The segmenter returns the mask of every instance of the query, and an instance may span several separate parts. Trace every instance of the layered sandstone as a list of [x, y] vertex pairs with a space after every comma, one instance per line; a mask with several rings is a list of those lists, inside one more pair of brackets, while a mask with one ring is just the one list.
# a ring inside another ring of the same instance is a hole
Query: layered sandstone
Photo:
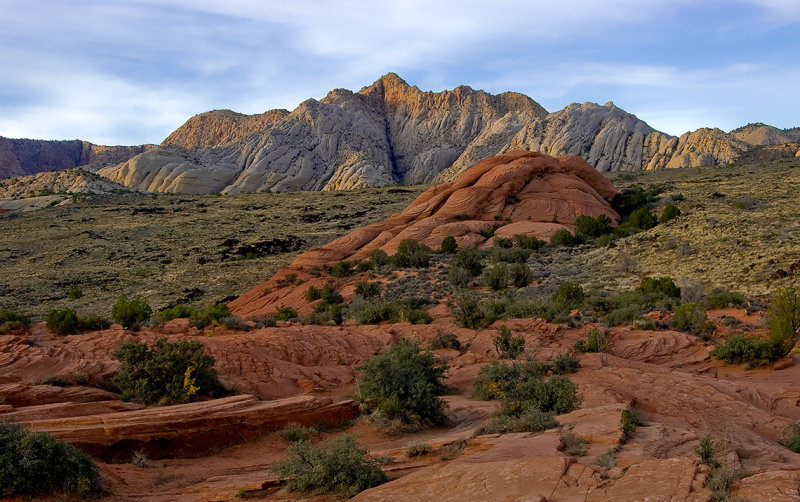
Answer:
[[800, 128], [781, 129], [762, 123], [752, 123], [745, 126], [730, 131], [730, 134], [737, 139], [751, 145], [774, 145], [784, 143], [789, 143], [800, 142]]
[[30, 197], [46, 194], [107, 194], [122, 191], [130, 191], [130, 189], [120, 184], [113, 182], [108, 179], [90, 172], [82, 168], [44, 172], [29, 176], [15, 177], [0, 181], [0, 199], [10, 199]]
[[281, 279], [288, 273], [296, 273], [307, 279], [308, 269], [340, 261], [365, 259], [371, 251], [379, 249], [394, 255], [403, 239], [414, 239], [436, 250], [445, 238], [452, 235], [460, 248], [489, 245], [492, 239], [486, 237], [490, 230], [498, 237], [509, 237], [519, 234], [548, 239], [559, 229], [571, 229], [579, 215], [605, 216], [616, 222], [619, 218], [607, 202], [617, 193], [612, 184], [582, 159], [572, 156], [553, 157], [526, 151], [514, 151], [484, 160], [463, 173], [453, 182], [436, 185], [422, 194], [403, 211], [382, 222], [360, 228], [321, 247], [301, 254], [294, 262], [277, 273], [273, 279], [256, 287], [231, 303], [230, 308], [242, 316], [270, 314], [278, 306], [295, 305], [302, 301], [304, 290], [314, 283], [310, 282], [302, 289], [281, 283]]

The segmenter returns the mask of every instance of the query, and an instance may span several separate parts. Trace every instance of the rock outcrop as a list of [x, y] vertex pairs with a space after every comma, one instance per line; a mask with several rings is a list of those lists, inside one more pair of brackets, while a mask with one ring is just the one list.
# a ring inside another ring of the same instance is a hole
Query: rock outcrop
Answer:
[[583, 160], [574, 156], [553, 157], [526, 151], [514, 151], [482, 161], [460, 175], [456, 181], [436, 185], [422, 194], [403, 211], [382, 222], [360, 228], [321, 247], [303, 253], [290, 265], [282, 269], [273, 278], [241, 296], [230, 304], [231, 310], [242, 316], [271, 314], [277, 306], [296, 305], [305, 292], [280, 280], [290, 272], [308, 279], [308, 269], [340, 261], [365, 259], [372, 250], [381, 249], [390, 255], [395, 253], [403, 239], [414, 239], [432, 248], [439, 248], [445, 237], [454, 236], [459, 247], [489, 246], [492, 240], [485, 235], [504, 237], [520, 234], [549, 239], [559, 228], [571, 229], [578, 216], [585, 214], [594, 217], [604, 215], [617, 222], [619, 218], [607, 201], [615, 196], [616, 190], [612, 184]]
[[107, 194], [121, 191], [128, 192], [129, 188], [81, 168], [74, 168], [57, 171], [42, 172], [35, 175], [16, 177], [0, 181], [0, 199], [26, 198], [51, 194]]
[[745, 126], [732, 130], [729, 134], [739, 140], [754, 146], [759, 145], [774, 145], [784, 143], [789, 143], [800, 142], [800, 127], [788, 129], [781, 129], [761, 123], [752, 123]]
[[0, 137], [0, 179], [29, 175], [49, 171], [54, 171], [82, 166], [91, 171], [95, 171], [101, 167], [117, 164], [155, 147], [155, 145], [123, 146], [102, 146], [79, 140], [57, 141], [22, 139], [13, 139]]

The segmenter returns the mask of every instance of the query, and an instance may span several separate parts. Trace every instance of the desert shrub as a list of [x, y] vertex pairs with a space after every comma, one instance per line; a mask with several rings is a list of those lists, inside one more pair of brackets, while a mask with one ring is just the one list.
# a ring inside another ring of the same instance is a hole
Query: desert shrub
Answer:
[[626, 443], [632, 436], [638, 427], [647, 425], [647, 423], [639, 410], [634, 408], [630, 409], [625, 409], [621, 411], [620, 430], [622, 433], [621, 442]]
[[190, 318], [196, 313], [196, 309], [186, 304], [178, 304], [171, 307], [164, 308], [157, 313], [157, 319], [161, 322], [166, 322], [178, 318]]
[[143, 297], [139, 296], [129, 299], [124, 293], [117, 300], [112, 309], [112, 320], [127, 329], [138, 330], [144, 322], [148, 321], [152, 313], [152, 309]]
[[500, 401], [502, 413], [517, 416], [532, 408], [547, 413], [561, 414], [570, 412], [578, 407], [582, 399], [577, 392], [577, 386], [565, 376], [555, 375], [546, 380], [543, 379], [550, 366], [530, 361], [521, 363], [517, 362], [508, 365], [496, 362], [482, 367], [475, 381], [475, 396], [480, 399]]
[[30, 318], [26, 315], [20, 313], [16, 311], [2, 307], [0, 310], [0, 335], [10, 332], [12, 330], [21, 328], [30, 324]]
[[294, 308], [287, 306], [282, 307], [278, 307], [276, 311], [272, 316], [276, 320], [286, 321], [297, 318], [298, 314]]
[[331, 268], [330, 274], [335, 277], [346, 277], [354, 274], [355, 270], [356, 262], [346, 261], [342, 261], [334, 264]]
[[641, 280], [640, 284], [634, 291], [639, 294], [663, 296], [680, 299], [681, 295], [681, 291], [679, 287], [675, 285], [674, 281], [668, 277], [654, 278], [650, 277], [646, 277]]
[[334, 305], [343, 303], [343, 298], [337, 291], [333, 284], [329, 283], [325, 284], [320, 292], [320, 296], [323, 301], [331, 305]]
[[135, 343], [130, 340], [125, 341], [112, 354], [120, 363], [119, 371], [113, 380], [122, 392], [134, 399], [147, 404], [175, 404], [189, 402], [201, 396], [214, 396], [223, 393], [214, 368], [215, 360], [205, 352], [203, 345], [195, 341], [185, 340], [169, 343], [166, 338], [160, 338], [151, 347], [144, 343]]
[[365, 260], [356, 262], [355, 271], [356, 273], [360, 273], [367, 272], [375, 268], [374, 264], [368, 260]]
[[621, 217], [625, 218], [637, 209], [644, 207], [648, 203], [657, 201], [657, 195], [661, 192], [661, 188], [657, 186], [651, 186], [646, 189], [641, 187], [637, 187], [619, 192], [612, 201], [611, 205]]
[[458, 338], [454, 333], [444, 332], [439, 332], [430, 339], [429, 346], [429, 350], [450, 349], [458, 350], [461, 348], [461, 344]]
[[717, 469], [721, 467], [720, 463], [716, 458], [716, 453], [713, 437], [709, 434], [701, 438], [698, 446], [694, 448], [695, 453], [700, 457], [702, 463], [713, 469]]
[[530, 408], [517, 415], [500, 414], [493, 417], [489, 423], [477, 431], [477, 434], [497, 434], [531, 432], [539, 432], [554, 428], [560, 425], [551, 412], [543, 412], [535, 408]]
[[63, 377], [56, 375], [50, 375], [41, 382], [41, 383], [45, 385], [49, 385], [61, 387], [65, 387], [70, 385], [69, 381]]
[[796, 453], [800, 453], [800, 426], [796, 423], [791, 423], [782, 430], [782, 440], [779, 442], [788, 449]]
[[452, 311], [457, 325], [466, 328], [473, 329], [477, 329], [487, 324], [486, 319], [482, 311], [480, 302], [473, 294], [467, 293], [463, 293], [455, 295], [454, 304]]
[[680, 210], [674, 205], [670, 204], [670, 205], [665, 206], [659, 218], [659, 222], [663, 224], [675, 218], [681, 214]]
[[575, 351], [586, 353], [600, 353], [605, 352], [608, 348], [609, 343], [605, 332], [593, 327], [587, 334], [586, 340], [581, 339], [577, 341], [573, 347]]
[[508, 284], [508, 273], [506, 263], [499, 263], [484, 272], [484, 277], [488, 286], [493, 290], [498, 291], [506, 288]]
[[68, 297], [69, 299], [74, 300], [80, 299], [83, 295], [83, 293], [80, 287], [76, 286], [71, 286], [68, 291]]
[[453, 261], [452, 266], [462, 268], [467, 270], [471, 277], [480, 275], [484, 268], [483, 259], [483, 253], [474, 248], [468, 248], [457, 251]]
[[557, 246], [573, 246], [577, 244], [575, 237], [566, 229], [560, 229], [551, 236], [550, 243]]
[[512, 237], [517, 247], [534, 251], [537, 251], [541, 249], [546, 245], [545, 241], [541, 240], [534, 236], [530, 236], [522, 234], [516, 234]]
[[413, 297], [397, 300], [390, 302], [366, 303], [359, 307], [350, 309], [348, 316], [356, 320], [357, 324], [378, 324], [382, 322], [398, 323], [399, 322], [408, 322], [412, 324], [428, 324], [433, 320], [427, 310], [428, 300], [423, 298], [417, 298]]
[[591, 464], [606, 468], [611, 468], [616, 467], [617, 463], [614, 449], [609, 449], [593, 461]]
[[505, 248], [507, 249], [513, 247], [513, 242], [511, 238], [505, 237], [493, 237], [493, 246], [497, 248]]
[[14, 495], [29, 497], [60, 493], [68, 494], [77, 493], [84, 498], [94, 491], [99, 491], [99, 476], [93, 460], [74, 446], [63, 442], [44, 432], [31, 432], [22, 425], [5, 422], [0, 422], [0, 498]]
[[305, 299], [310, 302], [318, 300], [321, 298], [321, 293], [319, 289], [313, 285], [310, 285], [306, 292]]
[[497, 353], [500, 358], [507, 358], [514, 359], [524, 352], [525, 342], [524, 338], [520, 337], [514, 337], [508, 327], [504, 325], [500, 329], [499, 333], [495, 337], [493, 343]]
[[372, 411], [379, 410], [390, 419], [396, 418], [407, 424], [420, 423], [442, 424], [448, 421], [443, 411], [448, 403], [437, 396], [444, 394], [445, 388], [441, 381], [447, 366], [438, 362], [430, 351], [421, 352], [418, 343], [404, 339], [384, 352], [366, 362], [358, 368], [362, 373], [357, 400], [361, 401]]
[[104, 330], [110, 327], [111, 323], [108, 319], [98, 316], [95, 314], [79, 314], [78, 316], [80, 328], [82, 330], [89, 331]]
[[606, 324], [610, 326], [619, 326], [631, 324], [636, 320], [643, 317], [640, 312], [640, 309], [632, 306], [626, 306], [612, 311], [607, 315], [603, 319]]
[[764, 365], [777, 358], [775, 346], [772, 341], [766, 340], [756, 337], [746, 337], [743, 335], [732, 335], [727, 337], [724, 341], [716, 346], [711, 352], [712, 356], [729, 364], [746, 364], [752, 367]]
[[376, 268], [380, 268], [384, 266], [389, 264], [390, 260], [386, 252], [380, 249], [376, 249], [369, 252], [368, 257], [375, 267]]
[[569, 373], [575, 373], [581, 367], [580, 360], [573, 356], [571, 352], [557, 355], [550, 363], [550, 371], [554, 374], [559, 375]]
[[647, 230], [653, 227], [657, 224], [657, 219], [650, 210], [645, 207], [642, 207], [633, 211], [624, 225], [629, 228], [639, 230]]
[[150, 468], [150, 460], [147, 454], [144, 450], [138, 450], [133, 453], [131, 460], [131, 464], [132, 463], [138, 467], [143, 468]]
[[735, 483], [751, 474], [745, 469], [736, 469], [725, 466], [721, 466], [720, 468], [712, 469], [707, 476], [705, 485], [711, 489], [710, 501], [715, 502], [745, 502], [746, 499], [737, 497], [733, 498], [731, 492]]
[[588, 450], [587, 443], [585, 439], [577, 435], [571, 430], [565, 430], [560, 436], [560, 443], [559, 448], [565, 455], [572, 456], [585, 456]]
[[386, 482], [387, 478], [376, 461], [368, 456], [367, 450], [360, 448], [355, 437], [345, 434], [328, 440], [317, 448], [308, 441], [302, 440], [292, 443], [287, 449], [287, 457], [272, 464], [270, 469], [279, 479], [288, 480], [287, 487], [290, 491], [317, 493], [331, 493], [347, 497], [351, 497], [366, 489]]
[[568, 312], [581, 306], [586, 298], [583, 290], [580, 285], [568, 281], [560, 284], [558, 288], [551, 298], [552, 303], [554, 308], [563, 311]]
[[79, 330], [79, 322], [78, 317], [75, 311], [69, 308], [65, 308], [60, 310], [53, 309], [46, 315], [46, 323], [47, 327], [51, 332], [61, 335], [77, 334]]
[[454, 266], [450, 266], [448, 269], [447, 276], [448, 282], [450, 282], [453, 286], [461, 288], [466, 287], [469, 283], [473, 277], [471, 273], [466, 269], [462, 267]]
[[528, 286], [533, 280], [533, 273], [530, 268], [526, 263], [513, 263], [510, 267], [511, 280], [515, 287], [519, 288]]
[[229, 315], [231, 316], [224, 317], [218, 320], [218, 324], [223, 327], [230, 330], [239, 331], [250, 331], [251, 327], [242, 318], [234, 315]]
[[443, 239], [441, 246], [441, 250], [442, 252], [450, 254], [455, 252], [458, 246], [456, 241], [453, 236], [448, 236]]
[[688, 303], [678, 306], [670, 322], [670, 327], [675, 330], [687, 332], [694, 334], [699, 334], [707, 318], [706, 312], [701, 306], [696, 303]]
[[608, 216], [602, 214], [596, 218], [594, 218], [588, 215], [580, 215], [576, 220], [576, 232], [592, 237], [599, 237], [613, 232], [612, 221]]
[[713, 309], [720, 309], [732, 307], [741, 308], [746, 306], [747, 302], [747, 298], [742, 294], [737, 292], [719, 288], [715, 288], [705, 296], [704, 302], [707, 307]]
[[405, 453], [408, 458], [412, 458], [418, 456], [425, 455], [433, 452], [433, 447], [430, 443], [422, 441], [416, 441], [407, 445], [405, 449]]
[[355, 293], [363, 298], [371, 298], [379, 296], [381, 292], [381, 283], [375, 282], [361, 281], [356, 284]]
[[302, 440], [308, 440], [310, 437], [319, 435], [325, 427], [321, 424], [309, 427], [301, 425], [295, 422], [290, 422], [282, 429], [281, 434], [284, 439], [290, 442], [294, 442]]
[[399, 268], [424, 268], [429, 266], [430, 260], [430, 249], [422, 243], [412, 239], [404, 239], [399, 244], [397, 252], [389, 259], [392, 266]]
[[770, 339], [775, 347], [776, 357], [782, 357], [788, 354], [794, 346], [800, 331], [800, 286], [791, 288], [780, 288], [774, 291], [771, 297], [766, 316], [766, 322], [770, 330]]

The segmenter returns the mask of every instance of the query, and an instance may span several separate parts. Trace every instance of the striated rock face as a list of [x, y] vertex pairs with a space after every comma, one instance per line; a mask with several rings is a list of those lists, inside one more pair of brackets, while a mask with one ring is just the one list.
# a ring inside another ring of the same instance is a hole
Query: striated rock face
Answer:
[[800, 142], [800, 128], [781, 129], [761, 123], [752, 123], [745, 126], [730, 131], [730, 135], [741, 141], [753, 145], [772, 145], [784, 143]]
[[695, 167], [705, 167], [734, 161], [749, 148], [748, 144], [732, 137], [719, 129], [702, 128], [693, 132], [685, 133], [679, 138], [675, 150], [666, 166], [668, 168]]
[[344, 260], [366, 259], [371, 251], [380, 249], [392, 256], [403, 239], [414, 239], [434, 248], [440, 247], [444, 237], [453, 236], [461, 248], [489, 245], [491, 241], [480, 232], [493, 229], [495, 236], [510, 237], [516, 234], [532, 235], [546, 240], [561, 228], [571, 229], [579, 215], [587, 214], [593, 217], [604, 215], [617, 222], [619, 218], [607, 201], [617, 193], [612, 184], [582, 159], [572, 156], [553, 157], [526, 151], [514, 151], [482, 161], [466, 171], [453, 182], [436, 185], [422, 194], [403, 211], [382, 222], [360, 228], [321, 247], [303, 253], [290, 265], [280, 270], [273, 278], [241, 296], [230, 304], [231, 310], [242, 316], [270, 314], [277, 306], [291, 305], [296, 307], [313, 281], [303, 288], [284, 285], [280, 279], [290, 272], [307, 277], [307, 269]]
[[54, 171], [84, 166], [92, 172], [102, 167], [119, 163], [155, 147], [155, 145], [123, 146], [101, 146], [78, 140], [62, 141], [52, 141], [21, 139], [12, 139], [0, 137], [0, 179], [34, 174], [47, 171]]
[[198, 150], [214, 147], [233, 142], [252, 133], [263, 129], [283, 119], [290, 113], [286, 110], [278, 109], [255, 115], [247, 115], [234, 112], [230, 110], [216, 110], [196, 115], [188, 120], [185, 124], [173, 132], [162, 142], [162, 146], [169, 145], [175, 145], [190, 150]]

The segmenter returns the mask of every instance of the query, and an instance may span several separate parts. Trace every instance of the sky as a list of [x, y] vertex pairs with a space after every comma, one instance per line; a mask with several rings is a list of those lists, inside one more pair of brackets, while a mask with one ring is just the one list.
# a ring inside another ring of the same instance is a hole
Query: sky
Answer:
[[292, 109], [308, 98], [322, 99], [333, 88], [361, 89], [391, 71], [423, 90], [439, 91], [464, 85], [494, 93], [513, 91], [525, 93], [552, 113], [573, 102], [612, 102], [659, 130], [675, 135], [702, 127], [718, 127], [726, 131], [755, 121], [783, 128], [800, 126], [800, 0], [563, 0], [559, 1], [463, 0], [290, 0], [0, 0], [0, 136], [42, 139], [80, 139], [106, 145], [158, 143], [193, 115], [217, 108], [252, 114], [276, 108]]

